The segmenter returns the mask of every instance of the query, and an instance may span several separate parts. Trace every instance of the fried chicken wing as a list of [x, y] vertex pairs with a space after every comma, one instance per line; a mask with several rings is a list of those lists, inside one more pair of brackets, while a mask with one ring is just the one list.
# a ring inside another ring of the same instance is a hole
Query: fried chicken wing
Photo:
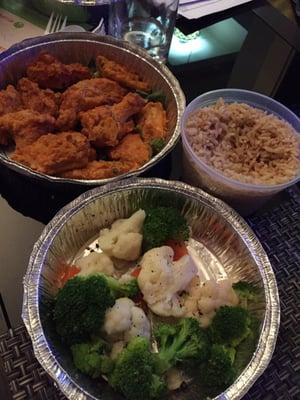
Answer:
[[79, 169], [75, 169], [67, 172], [62, 173], [60, 176], [67, 178], [76, 179], [105, 179], [120, 175], [132, 170], [138, 168], [137, 164], [133, 162], [106, 161], [99, 160], [101, 161], [93, 161], [89, 162], [87, 166], [83, 168]]
[[56, 134], [48, 134], [41, 137], [34, 143], [16, 150], [12, 155], [12, 159], [31, 168], [36, 171], [50, 175], [56, 175], [73, 169], [85, 167], [88, 163], [90, 154], [90, 146], [85, 136], [78, 132], [74, 132], [63, 132]]
[[109, 156], [112, 160], [127, 161], [131, 161], [135, 162], [139, 165], [143, 165], [150, 159], [151, 155], [151, 146], [143, 141], [140, 136], [141, 135], [135, 134], [127, 134], [121, 141], [117, 146], [110, 150]]
[[144, 106], [145, 105], [145, 101], [142, 97], [135, 93], [134, 93], [129, 92], [122, 100], [122, 101], [116, 104], [111, 107], [112, 112], [116, 120], [120, 122], [120, 123], [124, 123], [126, 121], [132, 116], [140, 112]]
[[145, 141], [149, 143], [156, 138], [166, 138], [167, 134], [167, 122], [166, 111], [164, 110], [163, 105], [159, 102], [148, 102], [143, 109], [140, 114], [137, 123], [140, 128], [142, 132], [142, 136]]
[[78, 121], [78, 113], [81, 111], [85, 111], [101, 105], [111, 105], [120, 102], [125, 95], [127, 91], [117, 83], [105, 78], [94, 78], [96, 79], [83, 80], [75, 84], [69, 88], [62, 94], [58, 120], [57, 121], [59, 128], [64, 130], [69, 129], [73, 129], [76, 125]]
[[42, 52], [33, 63], [28, 66], [26, 72], [29, 79], [37, 83], [42, 88], [47, 88], [55, 90], [62, 90], [79, 81], [90, 78], [91, 74], [88, 68], [78, 63], [68, 64], [63, 63], [53, 56], [45, 52]]
[[0, 91], [0, 116], [9, 113], [21, 110], [23, 107], [22, 108], [22, 103], [20, 95], [16, 89], [12, 85], [8, 85], [6, 89]]
[[21, 97], [24, 108], [33, 110], [45, 114], [43, 113], [49, 114], [56, 117], [58, 113], [60, 98], [60, 93], [55, 93], [49, 89], [40, 89], [37, 83], [32, 81], [27, 78], [23, 78], [19, 80], [17, 87]]
[[113, 146], [117, 145], [120, 139], [125, 135], [133, 130], [134, 126], [133, 122], [128, 119], [139, 112], [146, 102], [138, 95], [134, 93], [128, 93], [122, 100], [121, 102], [110, 107], [106, 106], [100, 106], [86, 112], [80, 113], [80, 118], [83, 129], [81, 130], [95, 146], [100, 148], [106, 146]]
[[31, 144], [37, 140], [41, 136], [54, 131], [56, 123], [55, 118], [47, 114], [41, 114], [35, 111], [29, 110], [23, 110], [3, 115], [0, 119], [0, 144], [7, 145], [11, 141], [15, 142], [17, 149]]
[[96, 64], [99, 71], [103, 76], [109, 78], [118, 82], [122, 85], [131, 89], [139, 90], [144, 91], [150, 91], [150, 87], [148, 83], [143, 80], [138, 74], [134, 72], [129, 70], [123, 66], [114, 61], [110, 60], [103, 56], [100, 55], [96, 57]]

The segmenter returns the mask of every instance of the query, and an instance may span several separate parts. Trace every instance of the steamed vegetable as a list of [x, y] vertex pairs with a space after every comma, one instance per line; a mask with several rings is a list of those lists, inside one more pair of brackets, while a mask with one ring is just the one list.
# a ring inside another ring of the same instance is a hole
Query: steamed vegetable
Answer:
[[137, 294], [138, 288], [135, 278], [127, 283], [121, 283], [114, 278], [102, 274], [98, 274], [85, 277], [77, 276], [69, 280], [58, 293], [55, 304], [54, 311], [54, 319], [58, 333], [66, 343], [71, 344], [83, 342], [89, 339], [91, 334], [97, 334], [102, 326], [106, 310], [114, 304], [115, 298], [123, 296], [133, 296]]
[[236, 346], [249, 335], [250, 331], [250, 327], [251, 321], [249, 312], [246, 309], [239, 307], [221, 306], [217, 311], [212, 321], [210, 328], [211, 335], [214, 342], [228, 345], [234, 347]]
[[143, 245], [145, 250], [161, 246], [168, 240], [171, 239], [179, 241], [183, 241], [188, 240], [190, 234], [188, 225], [184, 217], [181, 215], [179, 210], [169, 207], [159, 207], [146, 210], [146, 218], [143, 227]]
[[64, 342], [71, 344], [83, 342], [89, 339], [91, 334], [98, 332], [103, 322], [106, 310], [113, 305], [115, 300], [106, 279], [102, 276], [94, 275], [86, 278], [77, 276], [69, 280], [58, 293], [55, 304], [54, 311], [54, 320], [56, 325], [56, 329]]
[[166, 385], [164, 380], [158, 373], [156, 365], [156, 355], [151, 353], [149, 349], [150, 345], [149, 341], [144, 338], [138, 337], [131, 340], [127, 347], [120, 354], [116, 361], [115, 367], [111, 375], [109, 375], [109, 382], [115, 390], [120, 392], [129, 400], [138, 400], [142, 399], [146, 400], [157, 399], [161, 399], [166, 391]]
[[254, 302], [258, 300], [258, 296], [259, 292], [257, 287], [256, 287], [252, 284], [244, 281], [240, 281], [238, 282], [233, 284], [233, 288], [239, 298], [240, 304], [247, 309], [249, 302]]
[[119, 297], [133, 297], [138, 294], [139, 290], [138, 284], [136, 279], [132, 279], [129, 281], [125, 282], [121, 282], [115, 278], [103, 275], [105, 278], [107, 283], [113, 294], [116, 298]]
[[193, 318], [183, 318], [177, 325], [173, 325], [162, 323], [157, 327], [154, 333], [156, 339], [159, 345], [159, 351], [158, 355], [160, 372], [165, 372], [172, 367], [180, 363], [194, 363], [198, 364], [206, 360], [208, 356], [210, 347], [208, 337], [206, 333], [199, 325], [198, 321]]
[[235, 350], [229, 347], [223, 345], [213, 344], [211, 350], [210, 355], [207, 363], [201, 367], [201, 380], [206, 388], [210, 391], [218, 392], [217, 393], [225, 389], [232, 384], [235, 379], [236, 375], [236, 371], [233, 365], [234, 361], [235, 354]]
[[98, 338], [95, 342], [92, 341], [84, 343], [76, 344], [71, 346], [71, 350], [75, 367], [83, 373], [92, 377], [93, 378], [97, 378], [102, 374], [106, 374], [112, 371], [114, 364], [112, 360], [107, 356], [106, 357], [105, 352], [108, 348], [108, 344], [103, 340]]
[[236, 348], [236, 356], [234, 362], [234, 366], [238, 375], [240, 374], [250, 361], [252, 357], [256, 347], [259, 336], [260, 321], [256, 317], [252, 316], [250, 318], [250, 330], [249, 334]]

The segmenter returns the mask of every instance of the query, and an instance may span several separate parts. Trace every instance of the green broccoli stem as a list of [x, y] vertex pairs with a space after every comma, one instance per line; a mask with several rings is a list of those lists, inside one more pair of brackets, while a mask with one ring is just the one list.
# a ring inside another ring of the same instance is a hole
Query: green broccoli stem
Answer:
[[167, 340], [163, 341], [161, 344], [160, 350], [158, 354], [159, 361], [159, 367], [160, 373], [164, 373], [165, 372], [173, 366], [173, 362], [176, 354], [180, 351], [186, 340], [186, 333], [183, 329], [178, 336], [174, 339], [171, 345], [167, 345]]
[[116, 297], [121, 296], [129, 297], [133, 297], [137, 294], [139, 290], [136, 279], [132, 279], [130, 282], [121, 284], [117, 279], [109, 276], [106, 276], [107, 283], [112, 292], [112, 295]]

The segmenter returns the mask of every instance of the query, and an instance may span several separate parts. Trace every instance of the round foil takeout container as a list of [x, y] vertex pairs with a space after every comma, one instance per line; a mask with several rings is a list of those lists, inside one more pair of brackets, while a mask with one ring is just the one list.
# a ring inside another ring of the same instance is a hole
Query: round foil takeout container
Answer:
[[139, 73], [151, 86], [153, 90], [162, 91], [166, 98], [165, 102], [168, 121], [168, 142], [160, 152], [139, 168], [121, 175], [112, 178], [93, 180], [62, 178], [38, 173], [27, 167], [13, 161], [10, 157], [10, 152], [0, 145], [0, 163], [27, 177], [57, 186], [70, 184], [79, 186], [92, 187], [147, 173], [159, 163], [163, 161], [175, 146], [180, 136], [180, 123], [185, 107], [185, 97], [176, 78], [165, 65], [160, 64], [150, 57], [144, 50], [125, 41], [108, 36], [100, 36], [86, 32], [60, 32], [52, 34], [25, 40], [17, 44], [0, 54], [0, 89], [5, 88], [8, 84], [12, 84], [25, 75], [26, 68], [38, 55], [42, 51], [46, 51], [57, 57], [64, 63], [72, 63], [77, 62], [88, 66], [99, 53], [130, 68]]
[[[99, 234], [100, 229], [109, 226], [115, 219], [127, 217], [143, 206], [171, 205], [180, 209], [192, 229], [192, 237], [189, 245], [197, 256], [208, 277], [216, 279], [228, 276], [236, 281], [242, 279], [253, 283], [261, 288], [262, 296], [255, 309], [262, 321], [260, 335], [256, 350], [244, 371], [225, 392], [215, 398], [219, 400], [234, 400], [241, 399], [267, 367], [274, 351], [280, 320], [280, 309], [278, 293], [275, 277], [271, 265], [265, 252], [254, 233], [240, 216], [223, 202], [202, 191], [181, 182], [135, 178], [104, 186], [85, 192], [58, 212], [44, 230], [33, 248], [24, 282], [24, 292], [22, 317], [32, 341], [35, 356], [46, 371], [56, 382], [60, 389], [69, 399], [84, 400], [109, 400], [122, 398], [110, 389], [105, 381], [92, 380], [75, 370], [69, 352], [59, 341], [49, 314], [49, 306], [58, 290], [59, 264], [72, 262], [80, 250], [84, 251]], [[176, 391], [168, 398], [174, 400], [202, 400], [196, 381], [183, 391]]]

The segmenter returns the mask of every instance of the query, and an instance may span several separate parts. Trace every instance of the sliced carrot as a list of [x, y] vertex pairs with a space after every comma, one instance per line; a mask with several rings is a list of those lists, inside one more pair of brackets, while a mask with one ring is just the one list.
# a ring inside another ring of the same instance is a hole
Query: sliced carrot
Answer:
[[77, 266], [73, 265], [69, 265], [65, 264], [66, 265], [62, 265], [62, 271], [59, 277], [59, 280], [62, 286], [70, 279], [76, 275], [80, 272], [80, 270]]
[[138, 277], [141, 271], [141, 267], [136, 267], [136, 268], [132, 270], [131, 275], [132, 276], [136, 278]]
[[168, 240], [166, 243], [166, 245], [172, 248], [174, 252], [173, 262], [174, 261], [176, 261], [183, 257], [183, 256], [188, 254], [188, 251], [185, 242], [183, 241]]

